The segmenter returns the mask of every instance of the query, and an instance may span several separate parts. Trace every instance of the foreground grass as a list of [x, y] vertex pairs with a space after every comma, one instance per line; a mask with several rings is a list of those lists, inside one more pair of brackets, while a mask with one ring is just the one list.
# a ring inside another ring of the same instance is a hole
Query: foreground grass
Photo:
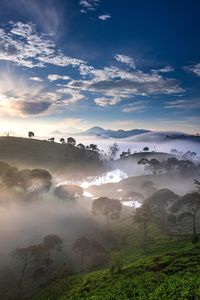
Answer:
[[153, 300], [185, 300], [200, 299], [200, 244], [193, 245], [189, 242], [181, 241], [182, 247], [180, 247], [175, 252], [173, 242], [171, 246], [168, 240], [168, 251], [158, 256], [152, 255], [138, 259], [136, 262], [126, 265], [119, 271], [114, 273], [109, 270], [103, 270], [79, 275], [75, 275], [60, 279], [58, 279], [52, 284], [34, 297], [33, 300], [81, 300], [85, 299], [92, 300], [118, 300], [137, 299], [144, 300], [148, 299]]

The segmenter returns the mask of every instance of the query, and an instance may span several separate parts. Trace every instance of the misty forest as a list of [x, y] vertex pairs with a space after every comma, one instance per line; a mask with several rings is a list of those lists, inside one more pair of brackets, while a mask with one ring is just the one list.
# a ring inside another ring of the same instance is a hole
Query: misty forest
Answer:
[[200, 300], [200, 47], [200, 2], [196, 0], [151, 1], [143, 0], [0, 0], [0, 300]]

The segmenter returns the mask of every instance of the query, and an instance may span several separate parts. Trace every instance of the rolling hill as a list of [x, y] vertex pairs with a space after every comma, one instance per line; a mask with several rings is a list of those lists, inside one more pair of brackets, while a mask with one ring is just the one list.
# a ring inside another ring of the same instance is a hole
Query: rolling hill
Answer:
[[99, 165], [99, 155], [97, 152], [88, 150], [82, 150], [70, 144], [62, 144], [45, 140], [30, 139], [26, 138], [16, 137], [0, 137], [0, 160], [16, 165], [20, 167], [41, 167], [46, 168], [50, 170], [80, 170], [86, 171], [86, 169], [94, 169], [93, 172]]

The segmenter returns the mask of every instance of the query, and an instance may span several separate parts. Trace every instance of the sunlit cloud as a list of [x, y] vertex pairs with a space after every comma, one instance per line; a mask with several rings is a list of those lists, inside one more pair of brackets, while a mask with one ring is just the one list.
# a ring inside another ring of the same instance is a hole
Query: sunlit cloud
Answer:
[[30, 77], [30, 80], [41, 82], [43, 81], [43, 79], [39, 77]]

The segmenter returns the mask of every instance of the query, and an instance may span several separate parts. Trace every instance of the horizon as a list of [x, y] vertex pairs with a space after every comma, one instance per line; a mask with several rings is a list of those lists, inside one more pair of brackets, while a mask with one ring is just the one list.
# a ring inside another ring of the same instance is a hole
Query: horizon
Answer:
[[68, 127], [86, 129], [97, 125], [104, 128], [127, 130], [133, 128], [144, 128], [155, 131], [161, 130], [178, 131], [192, 134], [196, 134], [200, 125], [200, 91], [199, 87], [200, 73], [200, 44], [198, 40], [200, 32], [200, 20], [198, 14], [200, 3], [193, 1], [189, 3], [185, 0], [181, 4], [181, 11], [179, 0], [172, 3], [150, 3], [144, 0], [140, 2], [127, 0], [125, 6], [123, 1], [107, 1], [54, 0], [36, 1], [14, 0], [9, 1], [2, 0], [0, 4], [0, 113], [1, 121], [0, 132], [16, 131], [19, 135], [25, 131], [34, 130], [43, 133]]

